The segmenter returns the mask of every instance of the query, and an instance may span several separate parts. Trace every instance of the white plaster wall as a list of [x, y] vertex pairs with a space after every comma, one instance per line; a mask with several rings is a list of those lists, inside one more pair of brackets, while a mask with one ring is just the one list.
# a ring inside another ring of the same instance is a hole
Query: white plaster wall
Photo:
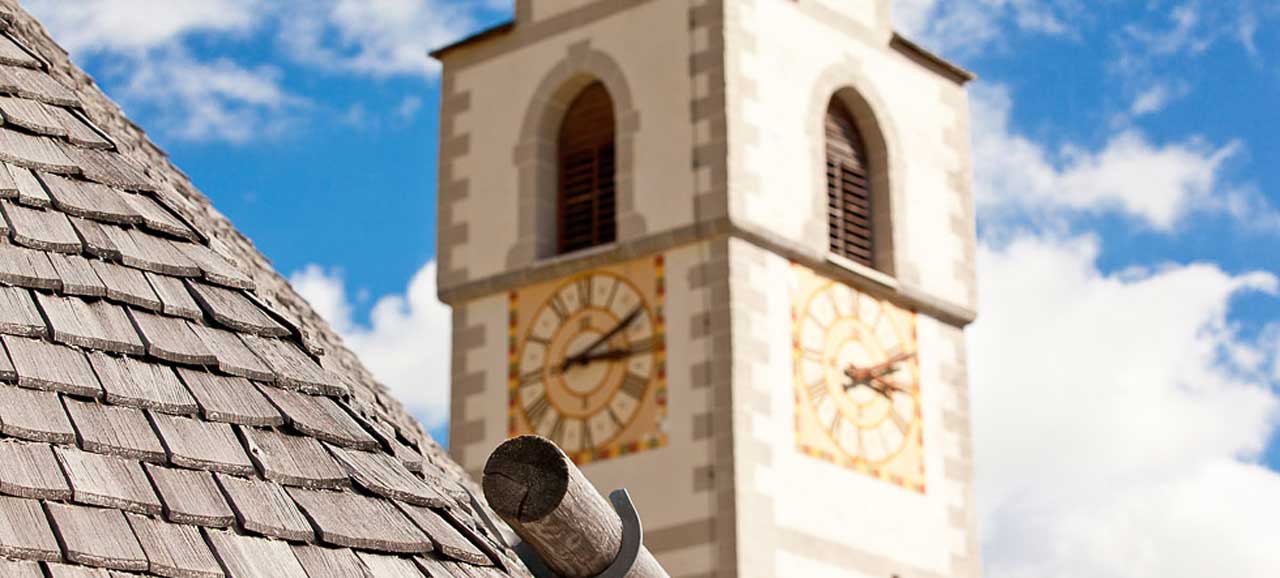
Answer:
[[[498, 408], [505, 414], [507, 399], [506, 385], [508, 340], [507, 335], [507, 294], [497, 294], [454, 306], [465, 311], [465, 316], [470, 326], [483, 326], [484, 336], [482, 344], [463, 352], [466, 370], [473, 372], [479, 371], [485, 374], [484, 386], [481, 392], [464, 398], [460, 407], [461, 413], [453, 413], [450, 420], [454, 424], [465, 424], [481, 416], [488, 416]], [[506, 438], [507, 422], [485, 419], [484, 434], [482, 442], [463, 445], [451, 440], [450, 453], [468, 472], [480, 472], [492, 450]]]
[[844, 15], [860, 25], [873, 29], [878, 28], [889, 21], [889, 4], [884, 0], [800, 0], [814, 2], [823, 6], [830, 10]]
[[[967, 155], [949, 142], [949, 131], [966, 126], [961, 122], [968, 110], [950, 105], [960, 88], [886, 47], [884, 35], [865, 33], [860, 38], [847, 24], [823, 22], [790, 2], [758, 1], [737, 6], [742, 34], [754, 37], [754, 46], [743, 43], [729, 45], [729, 57], [741, 74], [755, 83], [754, 94], [730, 90], [730, 114], [740, 117], [729, 126], [750, 126], [760, 134], [753, 144], [738, 147], [740, 171], [754, 171], [759, 187], [733, 187], [730, 212], [741, 221], [800, 242], [815, 256], [826, 255], [825, 179], [811, 139], [822, 138], [821, 126], [811, 126], [824, 110], [831, 94], [815, 95], [821, 76], [833, 67], [844, 67], [852, 78], [863, 78], [867, 86], [858, 87], [871, 103], [883, 107], [876, 111], [890, 146], [891, 175], [901, 196], [894, 199], [896, 268], [899, 276], [912, 269], [919, 273], [918, 286], [953, 303], [970, 305], [969, 288], [956, 277], [956, 263], [964, 258], [964, 246], [953, 230], [952, 219], [968, 201], [967, 191], [957, 190], [951, 175], [963, 170], [967, 176]], [[731, 134], [730, 141], [742, 145], [739, 136]], [[858, 0], [868, 13], [874, 6]], [[859, 11], [847, 8], [843, 12], [855, 14]]]
[[[921, 495], [796, 452], [791, 323], [790, 263], [783, 258], [743, 242], [733, 242], [732, 251], [750, 256], [732, 261], [739, 267], [748, 260], [758, 263], [733, 274], [735, 308], [744, 292], [755, 292], [765, 297], [763, 305], [754, 303], [752, 315], [735, 316], [735, 324], [744, 323], [747, 343], [735, 342], [735, 352], [762, 346], [768, 353], [766, 361], [759, 356], [738, 360], [744, 371], [735, 370], [735, 397], [767, 396], [768, 412], [745, 412], [751, 439], [768, 446], [768, 459], [751, 462], [752, 455], [738, 455], [738, 467], [749, 470], [747, 490], [772, 498], [770, 511], [741, 511], [738, 518], [752, 524], [772, 519], [776, 531], [841, 544], [864, 555], [888, 558], [901, 564], [897, 573], [908, 576], [918, 569], [949, 576], [957, 539], [962, 545], [967, 536], [953, 529], [949, 514], [958, 496], [964, 496], [965, 485], [947, 479], [944, 465], [950, 449], [958, 444], [943, 431], [943, 406], [956, 403], [952, 386], [941, 378], [940, 365], [953, 361], [957, 353], [939, 334], [939, 322], [919, 315], [919, 335], [927, 492]], [[775, 551], [776, 577], [861, 576], [851, 569], [843, 573], [814, 573], [816, 565], [833, 563], [817, 545], [810, 551], [787, 550], [785, 546]], [[735, 340], [740, 333], [735, 325]]]
[[[546, 75], [567, 55], [569, 46], [588, 40], [592, 49], [606, 53], [620, 66], [631, 91], [633, 108], [639, 112], [639, 129], [634, 142], [635, 208], [644, 217], [649, 234], [693, 222], [691, 153], [693, 132], [688, 113], [692, 94], [688, 64], [691, 47], [687, 2], [680, 0], [656, 0], [573, 29], [518, 50], [453, 72], [458, 91], [470, 92], [471, 107], [457, 118], [456, 131], [470, 135], [469, 153], [455, 161], [456, 177], [470, 180], [469, 196], [456, 205], [455, 220], [471, 223], [471, 241], [451, 248], [455, 263], [465, 263], [470, 281], [506, 271], [506, 258], [516, 240], [518, 175], [513, 156], [533, 94]], [[534, 6], [561, 6], [559, 0], [538, 2]]]
[[531, 2], [531, 16], [534, 21], [542, 20], [567, 12], [580, 8], [586, 5], [607, 0], [518, 0], [522, 2]]

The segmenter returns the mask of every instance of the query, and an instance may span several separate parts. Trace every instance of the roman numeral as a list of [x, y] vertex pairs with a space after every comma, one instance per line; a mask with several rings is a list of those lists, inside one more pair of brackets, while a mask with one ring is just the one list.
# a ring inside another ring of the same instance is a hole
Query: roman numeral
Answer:
[[649, 383], [649, 378], [629, 372], [625, 376], [621, 385], [621, 391], [634, 399], [639, 400], [643, 395]]
[[818, 401], [826, 397], [828, 390], [825, 379], [820, 378], [812, 382], [807, 384], [807, 389], [809, 396], [812, 401]]
[[536, 427], [542, 420], [546, 413], [550, 408], [549, 400], [544, 396], [538, 396], [531, 405], [526, 405], [525, 410], [526, 415], [530, 421], [530, 425]]
[[561, 441], [564, 427], [564, 420], [562, 416], [556, 416], [555, 420], [550, 430], [546, 435], [546, 437], [559, 443]]
[[540, 367], [523, 374], [520, 377], [519, 383], [521, 388], [528, 386], [537, 384], [542, 381], [542, 368]]
[[561, 322], [569, 316], [569, 312], [561, 300], [558, 294], [549, 301], [549, 305]]
[[592, 278], [588, 276], [580, 279], [576, 282], [579, 298], [581, 305], [585, 306], [590, 303], [592, 292]]

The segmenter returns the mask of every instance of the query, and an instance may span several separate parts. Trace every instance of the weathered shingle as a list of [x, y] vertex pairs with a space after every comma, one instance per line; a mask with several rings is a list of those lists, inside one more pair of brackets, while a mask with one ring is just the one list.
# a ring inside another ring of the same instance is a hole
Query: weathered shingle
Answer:
[[5, 351], [3, 347], [0, 347], [0, 380], [8, 382], [15, 382], [19, 378], [7, 351]]
[[254, 469], [231, 425], [153, 413], [152, 419], [168, 450], [170, 463], [183, 467], [239, 475], [254, 475]]
[[252, 427], [241, 427], [248, 442], [251, 457], [267, 479], [287, 485], [315, 488], [340, 488], [349, 485], [347, 475], [318, 441], [308, 437], [284, 434]]
[[44, 336], [47, 332], [43, 318], [36, 307], [29, 290], [17, 287], [0, 286], [0, 333], [29, 337], [37, 337]]
[[192, 328], [190, 322], [184, 319], [171, 317], [131, 309], [130, 314], [145, 340], [147, 353], [168, 362], [196, 365], [213, 365], [219, 360], [212, 354]]
[[287, 543], [279, 541], [240, 535], [222, 531], [206, 530], [209, 541], [219, 558], [225, 565], [231, 576], [235, 578], [309, 578]]
[[343, 395], [347, 393], [347, 387], [338, 376], [325, 370], [294, 343], [281, 339], [265, 338], [253, 335], [240, 335], [244, 342], [254, 353], [270, 367], [275, 376], [275, 383], [281, 386], [306, 392], [330, 395]]
[[165, 462], [165, 452], [144, 411], [120, 406], [66, 399], [65, 404], [79, 437], [81, 447], [90, 452], [107, 454], [160, 463]]
[[330, 544], [358, 548], [362, 548], [401, 553], [419, 553], [431, 551], [432, 546], [426, 535], [389, 501], [379, 498], [372, 498], [349, 492], [288, 488], [292, 498], [316, 525], [320, 540]]
[[452, 524], [433, 509], [402, 503], [397, 504], [418, 527], [424, 531], [431, 539], [437, 552], [450, 558], [475, 565], [492, 565], [492, 560]]
[[421, 478], [414, 475], [398, 460], [392, 456], [378, 451], [364, 451], [330, 447], [331, 451], [340, 463], [357, 483], [371, 492], [386, 497], [418, 505], [442, 507], [450, 504], [447, 500]]
[[54, 114], [67, 130], [67, 138], [72, 144], [83, 147], [99, 149], [110, 149], [114, 147], [113, 143], [79, 113], [74, 113], [67, 109], [55, 108]]
[[88, 149], [79, 147], [68, 147], [68, 153], [74, 160], [86, 178], [99, 183], [132, 191], [154, 191], [158, 189], [155, 183], [139, 168], [131, 161], [116, 151]]
[[162, 304], [162, 310], [166, 315], [186, 318], [197, 321], [203, 319], [203, 313], [199, 306], [191, 295], [185, 284], [181, 279], [147, 272], [145, 275]]
[[140, 355], [145, 352], [143, 343], [123, 307], [99, 300], [87, 300], [75, 297], [62, 297], [37, 293], [37, 301], [49, 323], [54, 341], [76, 346], [125, 354]]
[[40, 566], [39, 562], [26, 560], [22, 561], [15, 560], [11, 560], [0, 558], [0, 576], [7, 578], [45, 578], [45, 575]]
[[382, 578], [371, 574], [352, 550], [343, 548], [332, 548], [310, 545], [293, 545], [294, 554], [310, 576], [319, 577]]
[[289, 391], [270, 386], [262, 386], [262, 390], [287, 419], [294, 428], [303, 433], [321, 440], [346, 447], [369, 450], [379, 449], [379, 443], [331, 398]]
[[96, 259], [92, 264], [93, 269], [106, 287], [106, 296], [110, 299], [144, 309], [155, 311], [160, 311], [163, 305], [142, 271], [128, 267]]
[[99, 352], [91, 352], [88, 357], [106, 394], [106, 399], [109, 403], [153, 410], [165, 413], [187, 415], [196, 413], [198, 408], [195, 400], [180, 381], [172, 368], [161, 364], [145, 362], [134, 358], [109, 355]]
[[32, 208], [4, 200], [0, 205], [12, 230], [12, 237], [15, 244], [43, 251], [53, 251], [71, 254], [79, 254], [82, 249], [81, 241], [66, 215], [56, 210]]
[[106, 231], [107, 226], [94, 221], [72, 217], [71, 221], [83, 244], [85, 251], [94, 256], [104, 259], [116, 261], [122, 260], [122, 253]]
[[46, 186], [55, 207], [69, 215], [118, 224], [137, 224], [143, 222], [143, 217], [128, 203], [122, 197], [123, 193], [106, 186], [93, 182], [42, 173], [38, 175]]
[[45, 72], [23, 67], [0, 66], [0, 92], [59, 106], [78, 106], [78, 100], [70, 90], [56, 81]]
[[124, 510], [149, 515], [160, 515], [162, 507], [139, 462], [123, 458], [86, 452], [57, 446], [55, 450], [70, 483], [74, 501], [84, 504]]
[[277, 322], [240, 292], [195, 281], [188, 281], [189, 285], [197, 301], [210, 317], [224, 326], [240, 332], [252, 333], [272, 337], [288, 336], [291, 332]]
[[129, 578], [129, 575], [114, 572], [106, 569], [67, 564], [53, 563], [46, 563], [49, 573], [50, 578]]
[[208, 472], [164, 467], [146, 463], [145, 469], [156, 489], [164, 506], [165, 518], [172, 522], [222, 528], [229, 526], [235, 522], [235, 516], [215, 481], [212, 474]]
[[18, 203], [30, 207], [42, 208], [52, 206], [52, 201], [43, 185], [31, 170], [8, 163], [4, 163], [7, 172], [13, 180]]
[[197, 243], [177, 243], [177, 248], [191, 261], [198, 264], [202, 272], [204, 279], [212, 283], [229, 287], [250, 290], [254, 289], [255, 285], [254, 280], [228, 259], [207, 246]]
[[179, 368], [178, 374], [196, 399], [204, 418], [211, 421], [253, 426], [275, 426], [285, 423], [284, 419], [270, 402], [253, 384], [243, 377], [221, 375], [193, 369]]
[[225, 373], [265, 382], [275, 381], [275, 373], [234, 333], [193, 322], [192, 327], [217, 360], [218, 368]]
[[0, 496], [0, 555], [25, 559], [55, 561], [61, 559], [61, 551], [40, 502], [36, 500], [21, 498]]
[[[81, 169], [74, 161], [68, 157], [57, 141], [48, 137], [30, 135], [0, 126], [0, 160], [29, 169], [65, 174], [73, 174]], [[0, 83], [4, 82], [4, 73], [0, 69]]]
[[53, 267], [45, 253], [11, 244], [6, 241], [0, 241], [0, 282], [8, 284], [31, 288], [51, 290], [60, 289], [61, 281], [57, 272]]
[[55, 392], [20, 388], [7, 385], [0, 385], [0, 431], [8, 436], [34, 441], [64, 444], [75, 443], [76, 437], [59, 395]]
[[410, 559], [368, 552], [359, 552], [358, 556], [364, 565], [371, 571], [372, 575], [378, 578], [423, 578], [423, 574], [418, 566]]
[[65, 294], [97, 298], [107, 295], [107, 288], [94, 269], [90, 261], [78, 255], [67, 255], [59, 253], [48, 253], [49, 260], [61, 281], [61, 289]]
[[138, 193], [136, 194], [125, 194], [123, 198], [140, 217], [144, 226], [150, 230], [170, 235], [192, 241], [197, 241], [198, 237], [186, 224], [146, 193]]
[[273, 482], [244, 479], [218, 474], [218, 481], [224, 490], [242, 527], [251, 532], [282, 539], [294, 541], [313, 541], [315, 536], [312, 525], [297, 507], [283, 487]]
[[132, 530], [126, 521], [124, 513], [117, 509], [96, 508], [47, 502], [47, 509], [64, 546], [69, 560], [86, 565], [120, 570], [143, 571], [148, 567], [147, 560]]
[[42, 63], [8, 36], [0, 35], [0, 64], [37, 69], [42, 68]]
[[7, 336], [1, 336], [2, 341], [16, 370], [18, 384], [24, 387], [65, 392], [87, 397], [101, 397], [102, 389], [84, 354], [77, 350], [41, 340]]
[[200, 268], [180, 253], [171, 241], [134, 228], [127, 229], [110, 225], [102, 225], [101, 230], [119, 252], [121, 261], [128, 266], [156, 273], [184, 277], [192, 277], [201, 275]]
[[29, 443], [10, 440], [0, 443], [0, 489], [0, 493], [27, 498], [40, 499], [69, 500], [71, 496], [70, 488], [50, 445], [41, 443]]
[[174, 524], [128, 513], [127, 518], [149, 562], [149, 571], [158, 575], [186, 578], [219, 578], [224, 575], [221, 568], [206, 543], [199, 529], [192, 526]]
[[59, 109], [37, 101], [0, 95], [0, 114], [4, 122], [37, 133], [52, 136], [67, 136], [67, 129], [60, 121], [53, 111]]

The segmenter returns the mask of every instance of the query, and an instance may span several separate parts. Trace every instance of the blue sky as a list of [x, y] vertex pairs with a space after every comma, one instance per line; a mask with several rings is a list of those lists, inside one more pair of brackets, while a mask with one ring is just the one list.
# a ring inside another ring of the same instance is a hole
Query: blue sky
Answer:
[[[982, 76], [973, 87], [975, 185], [979, 208], [981, 319], [970, 331], [973, 413], [986, 574], [994, 577], [1271, 575], [1280, 564], [1273, 540], [1280, 507], [1279, 300], [1280, 168], [1280, 66], [1280, 7], [1260, 0], [895, 0], [895, 20], [903, 31]], [[219, 0], [156, 3], [143, 0], [33, 0], [25, 2], [100, 83], [347, 338], [348, 342], [438, 435], [444, 432], [448, 313], [434, 300], [435, 172], [438, 84], [425, 50], [507, 18], [511, 0], [318, 0], [310, 2]]]

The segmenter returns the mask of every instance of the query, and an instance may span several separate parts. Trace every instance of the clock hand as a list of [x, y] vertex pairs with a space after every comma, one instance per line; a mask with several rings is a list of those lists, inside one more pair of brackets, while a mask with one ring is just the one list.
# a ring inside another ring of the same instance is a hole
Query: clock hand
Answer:
[[637, 319], [643, 310], [643, 306], [638, 306], [617, 322], [615, 326], [580, 351], [566, 358], [562, 363], [560, 368], [562, 372], [572, 366], [580, 364], [585, 364], [585, 359], [591, 352], [607, 342], [620, 333], [627, 327]]
[[[883, 362], [866, 368], [858, 368], [852, 365], [845, 369], [845, 375], [852, 380], [845, 387], [846, 392], [860, 385], [864, 385], [883, 395], [887, 398], [886, 389], [906, 393], [903, 389], [889, 383], [882, 379], [886, 375], [894, 371], [894, 366], [899, 363], [915, 356], [915, 352], [903, 352], [895, 355]], [[876, 387], [871, 384], [872, 381], [880, 383], [882, 387]]]
[[[652, 350], [652, 344], [651, 342], [642, 346], [622, 349], [615, 349], [594, 353], [587, 352], [576, 359], [575, 364], [586, 365], [595, 361], [608, 360], [617, 360], [624, 359], [637, 354], [646, 352]], [[561, 367], [556, 368], [555, 373], [560, 374], [564, 373], [570, 367], [562, 363]]]

